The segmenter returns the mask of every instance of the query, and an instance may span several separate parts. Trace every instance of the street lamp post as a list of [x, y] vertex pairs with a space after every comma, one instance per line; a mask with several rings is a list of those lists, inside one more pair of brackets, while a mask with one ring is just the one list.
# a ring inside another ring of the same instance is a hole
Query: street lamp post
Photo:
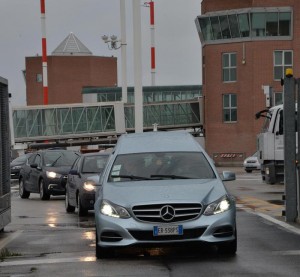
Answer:
[[127, 65], [126, 60], [127, 62], [126, 53], [126, 26], [125, 5], [125, 0], [120, 0], [120, 12], [121, 34], [121, 38], [119, 41], [116, 35], [111, 35], [109, 38], [106, 34], [102, 36], [103, 41], [107, 44], [109, 49], [112, 50], [116, 50], [120, 48], [121, 48], [121, 60], [122, 82], [122, 102], [127, 103]]

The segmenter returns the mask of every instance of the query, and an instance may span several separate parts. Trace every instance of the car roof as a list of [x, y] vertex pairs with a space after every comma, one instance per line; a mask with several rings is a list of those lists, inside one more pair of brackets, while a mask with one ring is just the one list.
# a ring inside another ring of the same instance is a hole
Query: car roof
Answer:
[[119, 138], [115, 149], [115, 152], [119, 154], [136, 153], [150, 152], [154, 152], [191, 151], [204, 152], [203, 148], [200, 145], [193, 137], [189, 132], [185, 131], [169, 131], [165, 132], [161, 131], [155, 132], [148, 132], [140, 133], [124, 134]]
[[63, 149], [59, 148], [61, 149], [57, 148], [51, 148], [49, 149], [45, 149], [37, 151], [36, 153], [40, 153], [51, 152], [72, 152], [81, 154], [80, 153], [80, 152], [75, 150]]
[[106, 152], [93, 152], [89, 153], [85, 153], [81, 155], [84, 157], [91, 156], [108, 156], [112, 153]]

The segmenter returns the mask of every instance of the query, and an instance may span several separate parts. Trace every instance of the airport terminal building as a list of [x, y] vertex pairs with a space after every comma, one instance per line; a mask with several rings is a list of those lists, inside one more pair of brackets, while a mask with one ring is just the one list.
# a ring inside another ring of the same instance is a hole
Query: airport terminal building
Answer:
[[281, 103], [283, 88], [280, 84], [286, 68], [293, 68], [295, 77], [300, 77], [299, 51], [300, 43], [300, 0], [203, 0], [201, 6], [201, 14], [195, 20], [202, 46], [203, 64], [203, 85], [202, 89], [205, 105], [205, 121], [204, 125], [206, 140], [206, 150], [217, 163], [239, 163], [256, 150], [256, 136], [260, 131], [263, 123], [262, 119], [255, 121], [255, 114], [268, 106]]

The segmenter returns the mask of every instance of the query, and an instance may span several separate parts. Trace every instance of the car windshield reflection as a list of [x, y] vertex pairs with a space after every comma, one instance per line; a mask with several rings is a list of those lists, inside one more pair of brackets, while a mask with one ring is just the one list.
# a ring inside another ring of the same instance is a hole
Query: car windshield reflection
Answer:
[[209, 163], [203, 154], [198, 152], [157, 152], [155, 153], [149, 153], [127, 154], [118, 155], [115, 160], [110, 173], [109, 182], [120, 182], [144, 180], [182, 179], [214, 179], [216, 177]]

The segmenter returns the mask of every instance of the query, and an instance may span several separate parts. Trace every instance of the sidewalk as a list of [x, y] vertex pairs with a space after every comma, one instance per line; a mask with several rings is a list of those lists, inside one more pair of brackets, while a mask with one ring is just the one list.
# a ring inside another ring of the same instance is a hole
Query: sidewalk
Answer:
[[242, 167], [219, 167], [216, 169], [220, 172], [228, 170], [236, 173], [236, 180], [232, 182], [223, 182], [227, 188], [236, 198], [237, 207], [248, 211], [249, 212], [254, 213], [266, 219], [298, 233], [300, 235], [300, 221], [296, 222], [286, 222], [286, 218], [282, 215], [285, 210], [285, 203], [283, 199], [285, 192], [285, 188], [284, 184], [277, 184], [271, 185], [263, 182], [259, 171], [254, 171], [251, 173], [246, 173]]

